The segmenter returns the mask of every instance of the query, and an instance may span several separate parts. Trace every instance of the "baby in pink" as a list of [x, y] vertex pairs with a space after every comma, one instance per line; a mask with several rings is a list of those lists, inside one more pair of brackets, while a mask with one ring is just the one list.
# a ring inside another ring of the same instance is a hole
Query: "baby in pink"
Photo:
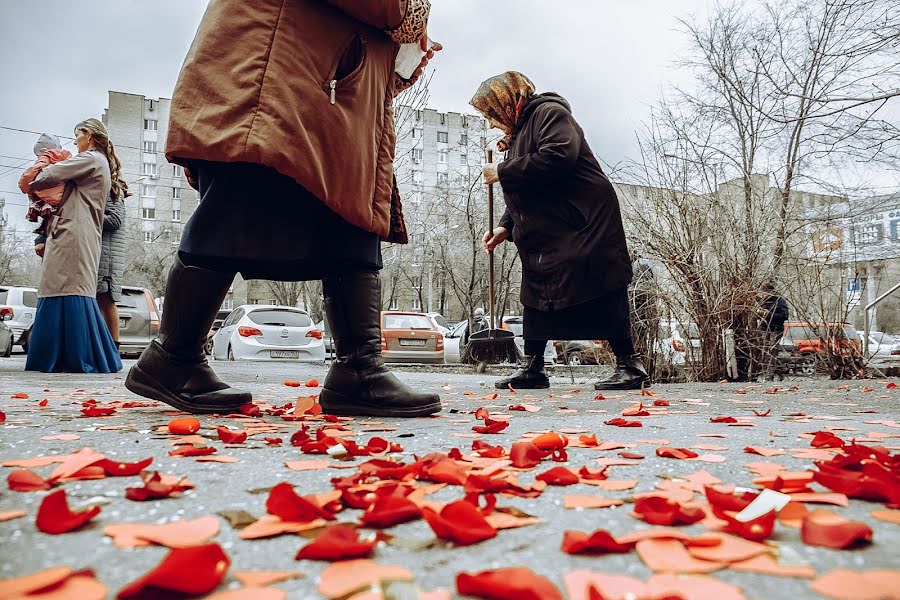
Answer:
[[29, 196], [29, 206], [26, 217], [29, 221], [37, 222], [39, 218], [47, 218], [57, 213], [64, 197], [65, 185], [61, 184], [56, 186], [38, 191], [29, 191], [29, 185], [45, 166], [65, 160], [71, 157], [71, 153], [62, 147], [58, 138], [51, 134], [42, 134], [34, 147], [34, 153], [38, 157], [35, 163], [24, 171], [19, 181], [19, 187], [21, 191]]

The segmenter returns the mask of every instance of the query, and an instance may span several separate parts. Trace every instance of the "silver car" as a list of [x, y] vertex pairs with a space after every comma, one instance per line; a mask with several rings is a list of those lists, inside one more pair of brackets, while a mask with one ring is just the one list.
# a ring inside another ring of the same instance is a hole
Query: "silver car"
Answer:
[[0, 309], [8, 308], [12, 316], [5, 321], [12, 333], [14, 345], [20, 345], [27, 353], [29, 336], [34, 319], [38, 298], [36, 288], [15, 286], [0, 285]]
[[315, 326], [307, 312], [293, 307], [269, 305], [244, 305], [236, 308], [226, 319], [213, 338], [213, 358], [232, 360], [285, 360], [323, 363], [325, 359], [325, 350], [322, 330]]

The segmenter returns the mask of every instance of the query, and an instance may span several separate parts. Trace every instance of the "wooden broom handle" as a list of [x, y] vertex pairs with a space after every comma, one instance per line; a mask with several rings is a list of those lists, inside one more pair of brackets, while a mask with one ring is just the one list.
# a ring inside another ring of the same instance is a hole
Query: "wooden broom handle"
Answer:
[[[489, 252], [489, 297], [491, 321], [491, 329], [496, 331], [495, 297], [494, 284], [494, 257], [493, 248]], [[494, 203], [493, 184], [488, 184], [488, 202], [489, 224], [489, 230], [493, 237], [494, 225], [494, 211], [493, 207]], [[487, 149], [487, 159], [488, 163], [493, 163], [493, 150]]]

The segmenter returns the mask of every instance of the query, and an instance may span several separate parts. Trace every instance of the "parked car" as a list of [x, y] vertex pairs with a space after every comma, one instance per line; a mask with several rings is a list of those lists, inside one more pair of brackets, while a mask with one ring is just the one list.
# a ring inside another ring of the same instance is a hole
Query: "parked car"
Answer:
[[[468, 331], [469, 321], [463, 320], [456, 324], [445, 337], [445, 364], [461, 364], [461, 355], [468, 341], [469, 335]], [[510, 316], [501, 318], [501, 327], [513, 332], [515, 336], [514, 340], [520, 353], [524, 353], [523, 325], [521, 316]], [[545, 364], [551, 365], [555, 364], [557, 356], [554, 341], [549, 341], [545, 347], [544, 358]]]
[[813, 356], [817, 354], [824, 354], [830, 350], [832, 353], [857, 357], [861, 356], [861, 340], [858, 331], [851, 325], [844, 323], [786, 323], [784, 335], [780, 345], [792, 354], [803, 356]]
[[423, 313], [392, 311], [381, 311], [381, 350], [385, 362], [400, 363], [433, 363], [442, 364], [444, 360], [444, 336], [437, 328], [429, 316]]
[[215, 318], [207, 335], [207, 340], [205, 346], [205, 351], [207, 355], [212, 355], [213, 345], [213, 339], [215, 334], [221, 327], [225, 319], [233, 312], [229, 309], [220, 309], [217, 313]]
[[699, 328], [696, 323], [674, 319], [661, 319], [657, 339], [657, 354], [666, 362], [672, 365], [684, 365], [687, 361], [695, 362], [701, 360], [701, 342]]
[[12, 329], [5, 323], [12, 318], [12, 309], [8, 307], [4, 307], [0, 309], [0, 356], [5, 357], [11, 356], [14, 343], [14, 335]]
[[557, 361], [572, 366], [586, 365], [613, 364], [615, 359], [608, 343], [602, 340], [572, 340], [568, 341], [557, 341], [555, 345]]
[[320, 363], [324, 361], [325, 353], [322, 330], [316, 328], [307, 312], [293, 307], [270, 305], [242, 305], [231, 312], [213, 338], [213, 358], [232, 360], [284, 360]]
[[119, 330], [120, 354], [124, 356], [131, 355], [139, 355], [159, 333], [160, 318], [151, 294], [147, 289], [139, 287], [123, 286], [120, 299], [116, 304], [119, 316]]
[[20, 345], [26, 353], [28, 346], [28, 341], [38, 301], [37, 288], [0, 285], [0, 309], [5, 308], [10, 309], [12, 317], [7, 320], [6, 324], [13, 334], [14, 345]]
[[326, 359], [330, 360], [334, 358], [335, 349], [334, 348], [334, 342], [327, 319], [323, 319], [316, 325], [318, 329], [322, 330], [323, 334], [324, 348], [325, 346]]
[[[870, 331], [869, 337], [868, 348], [869, 355], [874, 358], [884, 358], [894, 356], [900, 358], [900, 339], [879, 331]], [[864, 332], [859, 332], [860, 342], [864, 341], [865, 336]]]
[[450, 330], [450, 325], [440, 312], [429, 312], [425, 313], [429, 318], [436, 329], [446, 336], [446, 335]]

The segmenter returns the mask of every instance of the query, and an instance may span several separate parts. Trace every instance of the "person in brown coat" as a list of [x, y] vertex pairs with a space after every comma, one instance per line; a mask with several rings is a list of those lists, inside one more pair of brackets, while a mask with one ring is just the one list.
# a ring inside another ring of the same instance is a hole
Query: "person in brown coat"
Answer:
[[[217, 0], [209, 4], [184, 63], [174, 92], [166, 144], [167, 159], [184, 167], [189, 181], [200, 192], [200, 205], [186, 225], [176, 261], [168, 278], [159, 338], [150, 344], [128, 375], [125, 387], [138, 394], [195, 413], [231, 411], [251, 400], [251, 395], [223, 384], [207, 364], [203, 347], [207, 333], [237, 271], [245, 278], [291, 281], [322, 279], [327, 314], [337, 352], [318, 399], [328, 414], [422, 417], [441, 410], [438, 395], [418, 393], [401, 383], [384, 365], [380, 352], [380, 241], [406, 242], [406, 232], [392, 167], [395, 143], [392, 104], [395, 94], [412, 84], [439, 45], [429, 47], [427, 32], [428, 0], [255, 0]], [[394, 70], [400, 43], [419, 43], [423, 57], [411, 80], [401, 80]]]

